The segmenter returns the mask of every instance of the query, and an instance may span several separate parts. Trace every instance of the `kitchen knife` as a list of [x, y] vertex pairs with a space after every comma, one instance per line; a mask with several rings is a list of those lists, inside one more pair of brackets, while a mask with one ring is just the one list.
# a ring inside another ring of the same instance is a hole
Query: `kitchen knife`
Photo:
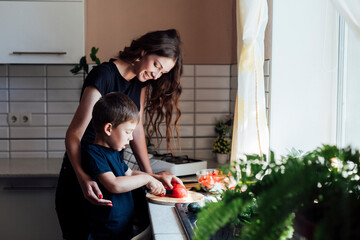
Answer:
[[172, 195], [173, 194], [173, 190], [167, 189], [166, 190], [166, 195]]

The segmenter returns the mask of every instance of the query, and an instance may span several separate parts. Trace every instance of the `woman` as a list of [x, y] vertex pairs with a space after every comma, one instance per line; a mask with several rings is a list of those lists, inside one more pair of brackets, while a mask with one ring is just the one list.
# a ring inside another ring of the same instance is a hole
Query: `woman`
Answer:
[[[182, 58], [180, 37], [176, 30], [171, 30], [150, 32], [137, 39], [132, 41], [131, 45], [120, 52], [117, 59], [113, 59], [94, 68], [85, 79], [81, 94], [80, 102], [67, 131], [65, 140], [66, 150], [62, 167], [60, 172], [58, 185], [56, 193], [56, 208], [64, 239], [87, 239], [89, 232], [86, 217], [83, 210], [85, 200], [97, 205], [111, 206], [111, 201], [102, 198], [102, 194], [97, 185], [83, 170], [81, 166], [81, 150], [94, 141], [95, 134], [91, 120], [92, 108], [101, 96], [111, 92], [121, 92], [129, 96], [137, 106], [142, 117], [145, 111], [147, 118], [146, 130], [149, 135], [154, 132], [161, 136], [159, 129], [160, 123], [166, 122], [166, 140], [169, 147], [172, 136], [172, 116], [176, 113], [175, 122], [175, 130], [177, 131], [176, 124], [181, 114], [178, 104], [182, 89], [180, 85], [180, 78], [182, 71]], [[148, 173], [153, 174], [147, 151], [143, 123], [141, 119], [133, 134], [133, 140], [130, 144], [141, 170]], [[163, 173], [152, 175], [167, 185], [172, 188], [171, 181], [181, 182], [177, 177]]]

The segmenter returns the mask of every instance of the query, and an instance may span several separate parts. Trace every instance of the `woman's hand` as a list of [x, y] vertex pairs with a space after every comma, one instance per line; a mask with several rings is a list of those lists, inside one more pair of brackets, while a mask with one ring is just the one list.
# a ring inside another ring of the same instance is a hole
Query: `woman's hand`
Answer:
[[149, 180], [147, 184], [146, 183], [146, 188], [148, 188], [150, 193], [156, 195], [165, 194], [165, 190], [164, 186], [160, 181], [149, 175]]
[[167, 171], [160, 171], [162, 172], [158, 172], [154, 174], [153, 175], [153, 176], [167, 186], [171, 189], [173, 188], [172, 182], [176, 182], [184, 186], [183, 182], [177, 177], [169, 172]]
[[83, 192], [85, 199], [89, 201], [91, 203], [95, 205], [110, 206], [112, 207], [112, 202], [109, 200], [103, 199], [103, 196], [101, 191], [98, 186], [98, 185], [95, 181], [91, 180], [89, 176], [87, 176], [79, 182]]

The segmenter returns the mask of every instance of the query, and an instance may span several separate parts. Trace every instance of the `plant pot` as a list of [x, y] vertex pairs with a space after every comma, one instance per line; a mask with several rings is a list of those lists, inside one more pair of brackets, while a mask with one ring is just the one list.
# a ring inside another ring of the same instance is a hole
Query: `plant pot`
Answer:
[[229, 157], [229, 154], [226, 154], [216, 153], [217, 162], [220, 164], [224, 164], [228, 161]]

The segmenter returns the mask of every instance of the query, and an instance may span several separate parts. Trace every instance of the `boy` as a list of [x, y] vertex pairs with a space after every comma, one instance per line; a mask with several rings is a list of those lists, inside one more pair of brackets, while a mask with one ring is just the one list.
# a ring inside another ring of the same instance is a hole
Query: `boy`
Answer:
[[96, 206], [87, 201], [86, 208], [90, 225], [90, 234], [89, 239], [131, 239], [132, 235], [132, 217], [134, 206], [131, 191], [140, 187], [146, 186], [152, 194], [162, 194], [165, 190], [163, 184], [159, 181], [150, 175], [139, 171], [132, 171], [124, 162], [119, 152], [132, 140], [132, 133], [136, 127], [139, 121], [139, 113], [137, 107], [129, 97], [121, 93], [110, 93], [102, 97], [95, 105], [92, 114], [93, 125], [96, 133], [94, 144], [90, 145], [83, 153], [83, 159], [82, 163], [85, 171], [97, 182], [104, 196], [103, 197], [112, 201], [109, 207], [105, 206]]

